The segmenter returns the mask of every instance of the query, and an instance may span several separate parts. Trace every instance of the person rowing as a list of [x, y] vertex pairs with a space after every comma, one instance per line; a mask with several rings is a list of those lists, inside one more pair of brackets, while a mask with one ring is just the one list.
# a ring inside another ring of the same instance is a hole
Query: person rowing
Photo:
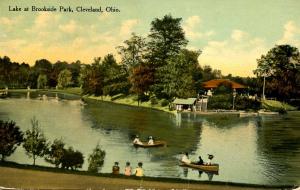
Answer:
[[197, 157], [200, 159], [196, 162], [192, 162], [192, 164], [199, 165], [204, 165], [204, 162], [202, 158], [200, 157], [202, 156]]

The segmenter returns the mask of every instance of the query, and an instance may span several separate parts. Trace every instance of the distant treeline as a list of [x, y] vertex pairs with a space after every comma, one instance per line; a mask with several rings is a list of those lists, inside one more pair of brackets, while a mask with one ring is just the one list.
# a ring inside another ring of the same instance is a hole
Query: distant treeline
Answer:
[[[160, 19], [156, 18], [151, 23], [150, 33], [146, 39], [133, 33], [129, 39], [124, 41], [123, 45], [116, 47], [121, 58], [120, 64], [118, 63], [113, 55], [109, 54], [100, 59], [100, 57], [94, 58], [94, 62], [90, 64], [85, 64], [78, 61], [70, 63], [59, 61], [52, 63], [45, 59], [37, 60], [32, 67], [25, 63], [19, 63], [13, 62], [6, 56], [0, 58], [0, 87], [19, 88], [49, 88], [82, 87], [83, 94], [93, 94], [97, 96], [108, 95], [112, 96], [118, 94], [138, 94], [138, 99], [142, 101], [151, 97], [170, 100], [176, 97], [183, 98], [194, 97], [199, 93], [204, 92], [201, 86], [202, 82], [218, 78], [224, 78], [220, 70], [214, 70], [209, 66], [199, 66], [198, 58], [201, 54], [201, 50], [195, 51], [185, 49], [188, 43], [181, 25], [181, 18], [174, 18], [169, 14]], [[229, 75], [226, 77], [251, 87], [250, 91], [256, 92], [259, 86], [255, 78], [250, 78], [232, 77]]]
[[32, 67], [25, 63], [17, 63], [13, 62], [6, 56], [0, 58], [0, 87], [19, 88], [26, 88], [28, 85], [31, 88], [49, 88], [82, 87], [83, 94], [93, 94], [97, 96], [123, 94], [136, 94], [138, 97], [138, 101], [148, 100], [152, 98], [165, 99], [169, 101], [176, 97], [181, 98], [196, 97], [198, 93], [203, 93], [202, 82], [212, 79], [225, 78], [238, 82], [248, 87], [247, 92], [253, 95], [262, 95], [263, 79], [265, 76], [266, 82], [266, 94], [270, 97], [275, 97], [281, 100], [295, 98], [299, 93], [300, 86], [299, 67], [300, 58], [298, 49], [289, 45], [274, 46], [266, 55], [262, 55], [261, 59], [257, 59], [258, 67], [254, 72], [258, 77], [253, 78], [247, 77], [232, 77], [232, 75], [223, 76], [220, 70], [215, 70], [208, 66], [200, 66], [198, 59], [202, 52], [201, 50], [191, 50], [187, 49], [188, 41], [181, 25], [182, 18], [174, 18], [170, 15], [166, 15], [162, 18], [156, 18], [151, 22], [151, 26], [149, 34], [146, 38], [137, 35], [133, 33], [129, 39], [125, 40], [121, 46], [116, 47], [122, 61], [117, 62], [113, 54], [108, 54], [102, 58], [98, 57], [94, 58], [93, 63], [85, 64], [78, 61], [71, 63], [57, 61], [55, 64], [45, 59], [37, 60]]

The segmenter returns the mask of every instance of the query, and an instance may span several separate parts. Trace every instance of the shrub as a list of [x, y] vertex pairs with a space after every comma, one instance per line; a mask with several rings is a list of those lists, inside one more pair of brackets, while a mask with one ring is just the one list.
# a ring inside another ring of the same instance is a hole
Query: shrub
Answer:
[[81, 168], [84, 162], [84, 158], [82, 153], [78, 151], [73, 151], [75, 150], [71, 147], [70, 147], [66, 150], [64, 150], [64, 153], [61, 159], [62, 167], [62, 168], [67, 169], [76, 170], [77, 168]]
[[89, 162], [88, 171], [96, 173], [100, 170], [104, 163], [104, 159], [106, 154], [105, 151], [100, 148], [99, 144], [97, 144], [97, 145], [93, 151], [94, 152], [90, 155], [89, 156], [88, 160]]
[[211, 96], [208, 100], [208, 106], [207, 104], [208, 109], [228, 109], [226, 110], [232, 109], [232, 95], [213, 95], [215, 96]]
[[158, 104], [158, 101], [156, 97], [154, 96], [153, 95], [150, 99], [151, 103], [151, 105], [155, 105]]
[[165, 99], [163, 99], [161, 103], [161, 106], [164, 107], [169, 105], [169, 101]]
[[257, 100], [247, 98], [249, 97], [241, 96], [237, 96], [235, 99], [235, 109], [240, 110], [259, 110], [261, 107], [261, 103]]

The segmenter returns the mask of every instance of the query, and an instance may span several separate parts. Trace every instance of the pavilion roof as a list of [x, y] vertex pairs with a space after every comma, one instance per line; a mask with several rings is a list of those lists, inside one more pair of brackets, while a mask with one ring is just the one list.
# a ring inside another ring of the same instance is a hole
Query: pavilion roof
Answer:
[[203, 87], [206, 88], [210, 89], [211, 88], [217, 88], [220, 84], [225, 83], [229, 83], [232, 87], [234, 89], [242, 89], [247, 87], [236, 82], [232, 81], [228, 79], [214, 79], [209, 81], [203, 82]]

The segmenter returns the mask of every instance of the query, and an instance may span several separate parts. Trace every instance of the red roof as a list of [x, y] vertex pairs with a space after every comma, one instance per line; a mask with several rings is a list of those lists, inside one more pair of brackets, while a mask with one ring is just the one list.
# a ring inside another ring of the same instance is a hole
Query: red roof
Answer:
[[245, 86], [240, 84], [236, 82], [231, 81], [228, 79], [215, 79], [205, 82], [203, 82], [203, 87], [206, 88], [210, 89], [211, 88], [217, 88], [220, 84], [225, 83], [229, 83], [232, 87], [234, 89], [239, 89], [246, 88]]

